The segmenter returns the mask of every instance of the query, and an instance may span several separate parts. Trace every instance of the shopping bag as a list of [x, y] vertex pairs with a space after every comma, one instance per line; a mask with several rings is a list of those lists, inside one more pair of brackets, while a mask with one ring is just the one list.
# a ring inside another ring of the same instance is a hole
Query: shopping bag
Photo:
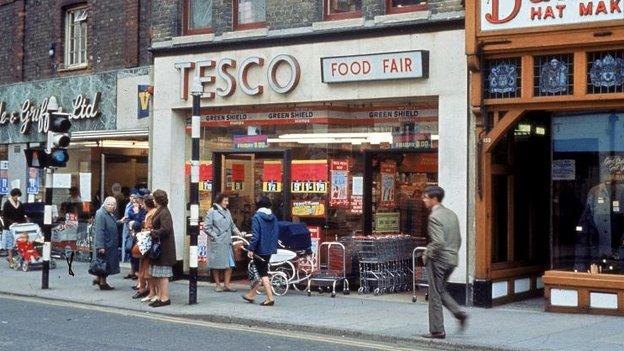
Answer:
[[261, 281], [261, 279], [259, 275], [259, 273], [255, 264], [256, 263], [252, 261], [249, 265], [248, 268], [248, 277], [250, 281], [251, 286]]
[[146, 232], [140, 232], [136, 235], [137, 241], [137, 245], [139, 249], [141, 255], [145, 255], [150, 249], [152, 245], [152, 239], [149, 231], [144, 231]]
[[91, 262], [88, 272], [89, 274], [97, 276], [103, 276], [107, 275], [107, 264], [105, 256], [102, 254], [98, 254], [95, 259]]

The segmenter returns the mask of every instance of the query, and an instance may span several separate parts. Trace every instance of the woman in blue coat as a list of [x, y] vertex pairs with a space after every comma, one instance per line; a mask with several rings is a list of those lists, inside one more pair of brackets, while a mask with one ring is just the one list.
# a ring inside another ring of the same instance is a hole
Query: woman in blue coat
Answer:
[[107, 197], [102, 206], [96, 213], [95, 220], [95, 227], [94, 250], [95, 255], [104, 255], [106, 262], [106, 274], [98, 277], [93, 281], [93, 285], [99, 285], [100, 290], [111, 290], [115, 289], [106, 282], [107, 276], [120, 273], [118, 244], [119, 243], [116, 219], [114, 214], [117, 206], [115, 197]]
[[[268, 265], [270, 261], [271, 255], [277, 252], [277, 246], [279, 230], [278, 225], [278, 220], [271, 210], [271, 203], [270, 199], [263, 197], [256, 205], [257, 211], [252, 220], [252, 232], [253, 236], [248, 247], [248, 257], [253, 260], [266, 292], [267, 299], [260, 306], [274, 306], [274, 300], [271, 286], [268, 275]], [[255, 297], [259, 286], [259, 282], [255, 282], [249, 292], [241, 297], [252, 304]]]

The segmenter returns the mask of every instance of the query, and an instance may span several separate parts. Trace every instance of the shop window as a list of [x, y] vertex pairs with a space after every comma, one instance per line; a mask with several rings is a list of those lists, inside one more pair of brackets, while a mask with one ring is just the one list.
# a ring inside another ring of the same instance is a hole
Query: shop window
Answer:
[[266, 25], [266, 0], [234, 0], [233, 5], [234, 3], [233, 11], [235, 15], [234, 18], [234, 29], [249, 29], [265, 27]]
[[521, 82], [521, 66], [519, 58], [508, 58], [506, 59], [498, 59], [486, 61], [485, 73], [487, 81], [485, 85], [485, 94], [486, 98], [496, 99], [507, 98], [514, 98], [520, 96]]
[[362, 0], [324, 0], [325, 8], [324, 14], [326, 20], [331, 20], [362, 17]]
[[553, 139], [552, 164], [552, 177], [553, 249], [553, 269], [572, 270], [581, 272], [624, 273], [624, 195], [624, 143], [621, 136], [624, 132], [624, 111], [615, 111], [607, 113], [592, 113], [568, 115], [558, 115], [552, 118]]
[[213, 20], [213, 0], [185, 0], [183, 13], [184, 17], [183, 21], [184, 23], [184, 34], [188, 35], [210, 33], [212, 32]]
[[416, 11], [427, 10], [427, 0], [387, 0], [386, 3], [387, 13], [400, 13]]
[[568, 95], [572, 94], [574, 81], [573, 80], [574, 74], [573, 59], [573, 55], [569, 54], [561, 55], [539, 56], [534, 58], [534, 96], [551, 96]]
[[601, 52], [594, 52], [588, 53], [587, 62], [587, 79], [588, 83], [587, 92], [591, 94], [620, 93], [624, 93], [624, 50]]
[[72, 68], [87, 67], [87, 24], [88, 12], [86, 7], [82, 6], [83, 7], [77, 7], [66, 10], [65, 15], [64, 63], [64, 68]]

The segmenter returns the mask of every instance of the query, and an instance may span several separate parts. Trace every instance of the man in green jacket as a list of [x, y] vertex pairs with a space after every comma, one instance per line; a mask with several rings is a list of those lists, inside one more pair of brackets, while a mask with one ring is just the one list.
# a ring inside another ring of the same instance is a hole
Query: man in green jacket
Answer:
[[423, 259], [428, 269], [429, 283], [429, 323], [430, 333], [422, 336], [428, 338], [444, 339], [445, 335], [442, 306], [446, 307], [458, 320], [462, 329], [466, 326], [467, 315], [450, 295], [446, 289], [447, 280], [458, 264], [458, 251], [461, 246], [461, 237], [458, 218], [456, 214], [442, 205], [444, 190], [437, 186], [428, 186], [423, 192], [423, 201], [426, 207], [431, 210], [428, 220], [428, 232], [430, 241], [424, 254]]

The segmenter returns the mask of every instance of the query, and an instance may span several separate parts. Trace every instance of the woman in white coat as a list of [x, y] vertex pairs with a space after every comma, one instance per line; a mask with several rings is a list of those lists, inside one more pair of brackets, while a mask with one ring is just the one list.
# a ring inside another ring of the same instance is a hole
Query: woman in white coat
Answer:
[[[229, 204], [229, 198], [224, 194], [218, 194], [211, 209], [207, 213], [204, 223], [204, 230], [209, 239], [208, 248], [207, 267], [212, 270], [212, 275], [215, 282], [215, 292], [235, 292], [236, 290], [231, 287], [231, 281], [232, 269], [235, 265], [232, 248], [232, 235], [240, 235], [240, 232], [234, 223], [231, 214], [227, 208]], [[224, 284], [222, 288], [221, 284], [221, 274], [224, 270]]]

